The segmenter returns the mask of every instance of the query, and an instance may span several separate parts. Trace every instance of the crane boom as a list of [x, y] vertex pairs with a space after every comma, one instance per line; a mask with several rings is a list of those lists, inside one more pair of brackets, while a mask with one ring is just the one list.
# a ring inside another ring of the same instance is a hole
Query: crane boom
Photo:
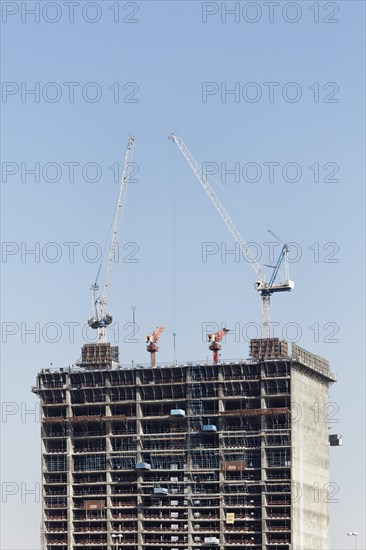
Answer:
[[123, 169], [121, 183], [117, 205], [116, 206], [115, 217], [112, 235], [111, 244], [109, 248], [109, 253], [103, 290], [103, 295], [101, 301], [101, 307], [100, 311], [101, 315], [105, 315], [106, 308], [108, 301], [111, 282], [112, 269], [115, 258], [115, 252], [122, 215], [126, 197], [130, 162], [132, 162], [135, 138], [131, 136], [129, 136]]
[[255, 289], [260, 292], [262, 301], [261, 304], [262, 334], [262, 338], [270, 338], [270, 297], [272, 293], [277, 292], [290, 291], [294, 289], [294, 283], [288, 277], [287, 271], [286, 274], [287, 279], [283, 283], [275, 284], [275, 279], [278, 273], [283, 259], [287, 267], [287, 260], [288, 246], [284, 244], [269, 283], [268, 283], [264, 274], [261, 268], [255, 259], [248, 246], [218, 198], [202, 172], [200, 166], [191, 154], [182, 139], [171, 133], [169, 139], [178, 145], [181, 152], [191, 167], [197, 178], [208, 195], [226, 225], [237, 242], [244, 255], [252, 266], [259, 279], [255, 284]]
[[172, 141], [176, 143], [189, 164], [194, 172], [197, 178], [208, 195], [226, 225], [239, 245], [244, 255], [250, 263], [260, 280], [264, 283], [266, 280], [264, 273], [255, 259], [248, 246], [218, 198], [207, 180], [204, 176], [198, 163], [193, 157], [184, 143], [182, 139], [173, 134], [172, 133], [169, 137]]
[[106, 310], [108, 302], [111, 283], [112, 270], [114, 262], [117, 242], [123, 210], [125, 203], [128, 183], [129, 167], [132, 161], [135, 141], [134, 137], [130, 135], [128, 139], [118, 198], [116, 206], [113, 228], [107, 263], [102, 298], [98, 294], [99, 287], [97, 282], [92, 285], [93, 297], [95, 312], [95, 317], [88, 320], [88, 324], [93, 328], [98, 329], [98, 342], [105, 342], [106, 326], [112, 322], [112, 316]]

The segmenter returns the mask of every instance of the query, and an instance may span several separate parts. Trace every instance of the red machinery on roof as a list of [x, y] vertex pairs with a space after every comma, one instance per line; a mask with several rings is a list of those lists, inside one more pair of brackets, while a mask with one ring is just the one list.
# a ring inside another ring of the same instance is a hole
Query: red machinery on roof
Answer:
[[147, 350], [151, 355], [151, 367], [155, 367], [156, 363], [156, 353], [159, 349], [157, 345], [157, 341], [158, 341], [165, 327], [161, 326], [158, 326], [152, 333], [146, 336]]
[[208, 340], [210, 343], [209, 349], [214, 352], [213, 353], [213, 364], [217, 364], [219, 360], [219, 352], [221, 349], [221, 344], [218, 342], [221, 342], [224, 337], [229, 331], [229, 329], [224, 328], [213, 334], [208, 334]]

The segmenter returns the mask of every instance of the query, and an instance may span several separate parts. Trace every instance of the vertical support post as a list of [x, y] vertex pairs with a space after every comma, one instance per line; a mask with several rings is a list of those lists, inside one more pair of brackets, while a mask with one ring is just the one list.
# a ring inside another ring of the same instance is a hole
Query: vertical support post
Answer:
[[173, 342], [174, 358], [174, 364], [176, 364], [176, 334], [177, 333], [173, 332]]
[[[141, 403], [142, 400], [141, 395], [141, 374], [139, 371], [135, 371], [136, 397], [136, 439], [137, 437], [136, 446], [136, 462], [141, 462], [143, 458], [142, 454], [143, 444], [142, 440], [143, 430], [141, 421], [143, 417]], [[144, 516], [143, 499], [141, 490], [143, 482], [143, 474], [141, 471], [137, 471], [136, 477], [137, 503], [137, 550], [142, 550], [143, 546], [143, 518]]]
[[261, 338], [267, 339], [270, 338], [270, 294], [268, 293], [264, 293], [264, 291], [261, 295], [262, 305], [261, 317], [262, 319], [262, 331]]
[[[266, 487], [267, 478], [266, 469], [267, 465], [266, 458], [266, 443], [267, 421], [267, 417], [261, 414], [260, 419], [261, 451], [261, 481], [264, 488]], [[267, 514], [266, 516], [267, 493], [263, 490], [261, 497], [261, 519], [262, 541], [262, 550], [266, 550], [267, 546], [267, 535], [266, 524]], [[261, 381], [260, 384], [260, 405], [261, 409], [267, 408], [266, 389], [266, 375], [265, 366], [262, 361], [257, 367], [260, 372]]]
[[[106, 475], [105, 473], [106, 487], [106, 504], [107, 534], [107, 548], [113, 548], [113, 540], [111, 535], [112, 531], [113, 520], [111, 506], [112, 508], [112, 485], [111, 462], [111, 452], [113, 451], [111, 439], [112, 431], [112, 422], [109, 420], [105, 420], [104, 425], [105, 423], [106, 453]], [[105, 415], [111, 418], [112, 414], [110, 405], [113, 400], [111, 397], [111, 382], [109, 377], [105, 380], [106, 390], [106, 404]]]
[[70, 422], [72, 416], [71, 391], [70, 393], [71, 384], [70, 373], [66, 377], [66, 392], [65, 396], [66, 404], [66, 409], [65, 434], [67, 438], [66, 445], [67, 454], [66, 458], [67, 478], [67, 536], [68, 546], [73, 547], [73, 508], [74, 510], [73, 501], [73, 474], [74, 470], [73, 457], [73, 429]]

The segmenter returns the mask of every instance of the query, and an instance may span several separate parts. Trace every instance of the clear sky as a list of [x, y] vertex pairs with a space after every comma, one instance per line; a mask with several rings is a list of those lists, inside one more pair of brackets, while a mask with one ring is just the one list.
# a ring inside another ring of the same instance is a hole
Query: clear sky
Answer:
[[[40, 481], [40, 427], [31, 411], [38, 403], [31, 391], [40, 368], [69, 366], [79, 358], [81, 346], [92, 336], [83, 329], [92, 307], [89, 288], [97, 273], [95, 258], [106, 242], [118, 190], [116, 167], [123, 159], [129, 131], [135, 135], [136, 182], [130, 184], [121, 230], [120, 256], [114, 268], [109, 307], [117, 321], [109, 335], [112, 343], [119, 343], [122, 364], [149, 362], [143, 337], [160, 323], [165, 326], [157, 361], [172, 361], [175, 331], [178, 361], [204, 359], [210, 355], [204, 335], [222, 324], [232, 329], [223, 345], [222, 359], [248, 357], [248, 339], [257, 335], [261, 302], [253, 287], [256, 275], [244, 259], [232, 254], [233, 240], [178, 149], [167, 137], [173, 131], [182, 137], [198, 161], [214, 173], [214, 187], [245, 238], [253, 244], [263, 266], [273, 263], [269, 253], [276, 240], [267, 231], [267, 227], [292, 244], [290, 266], [295, 292], [273, 298], [272, 319], [276, 336], [284, 337], [329, 360], [339, 380], [331, 389], [333, 431], [343, 434], [344, 446], [330, 449], [332, 487], [331, 522], [332, 550], [352, 549], [354, 542], [346, 532], [359, 531], [358, 548], [364, 548], [364, 354], [364, 79], [365, 4], [361, 1], [333, 2], [122, 2], [107, 0], [96, 2], [2, 2], [2, 150], [3, 291], [2, 330], [2, 550], [33, 550], [39, 548], [40, 506], [30, 492]], [[132, 306], [136, 307], [137, 334], [131, 337]]]

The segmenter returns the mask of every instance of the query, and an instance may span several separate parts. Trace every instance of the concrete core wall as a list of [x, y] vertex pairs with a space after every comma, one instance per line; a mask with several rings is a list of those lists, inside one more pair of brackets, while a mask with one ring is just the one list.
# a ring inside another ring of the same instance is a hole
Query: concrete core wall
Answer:
[[329, 520], [328, 499], [329, 465], [328, 416], [328, 384], [308, 375], [306, 371], [300, 367], [293, 366], [291, 374], [292, 441], [292, 480], [293, 484], [292, 511], [293, 521], [292, 525], [293, 543], [292, 550], [329, 550]]

